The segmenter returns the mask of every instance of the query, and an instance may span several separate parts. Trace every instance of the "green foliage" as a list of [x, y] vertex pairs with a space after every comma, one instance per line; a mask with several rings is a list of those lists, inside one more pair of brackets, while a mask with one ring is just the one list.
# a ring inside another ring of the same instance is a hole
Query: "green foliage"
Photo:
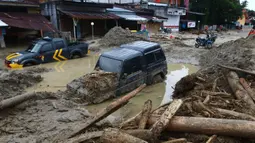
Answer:
[[204, 13], [206, 14], [203, 21], [204, 21], [204, 24], [208, 24], [210, 25], [217, 24], [217, 25], [221, 24], [225, 24], [227, 23], [236, 21], [241, 15], [242, 17], [242, 9], [244, 9], [247, 5], [247, 1], [240, 3], [239, 0], [190, 0], [190, 10], [193, 11]]

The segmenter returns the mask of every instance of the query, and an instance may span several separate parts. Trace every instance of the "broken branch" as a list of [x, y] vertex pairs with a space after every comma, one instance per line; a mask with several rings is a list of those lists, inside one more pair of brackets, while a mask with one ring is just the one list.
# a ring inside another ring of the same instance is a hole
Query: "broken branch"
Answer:
[[144, 88], [147, 86], [145, 84], [138, 87], [138, 88], [126, 95], [115, 101], [110, 104], [109, 105], [94, 116], [93, 119], [90, 120], [83, 124], [80, 124], [75, 127], [74, 132], [67, 138], [73, 137], [80, 133], [95, 123], [101, 120], [117, 110], [121, 107], [128, 103], [128, 101], [138, 93]]

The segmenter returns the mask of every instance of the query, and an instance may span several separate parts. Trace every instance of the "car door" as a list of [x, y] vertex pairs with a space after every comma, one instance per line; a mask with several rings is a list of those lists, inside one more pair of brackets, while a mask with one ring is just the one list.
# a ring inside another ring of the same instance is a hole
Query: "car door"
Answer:
[[56, 56], [59, 60], [64, 61], [62, 60], [67, 60], [69, 56], [70, 52], [69, 54], [69, 50], [67, 46], [66, 48], [64, 41], [58, 41], [54, 42], [54, 43], [56, 51]]
[[40, 50], [40, 55], [42, 62], [42, 63], [46, 63], [54, 61], [53, 57], [55, 52], [55, 51], [51, 43], [47, 43], [43, 44]]
[[121, 93], [125, 93], [133, 90], [137, 87], [145, 82], [146, 72], [145, 74], [142, 70], [141, 60], [141, 56], [125, 61], [123, 67], [123, 71], [121, 77], [121, 82], [123, 86], [120, 88], [122, 88]]

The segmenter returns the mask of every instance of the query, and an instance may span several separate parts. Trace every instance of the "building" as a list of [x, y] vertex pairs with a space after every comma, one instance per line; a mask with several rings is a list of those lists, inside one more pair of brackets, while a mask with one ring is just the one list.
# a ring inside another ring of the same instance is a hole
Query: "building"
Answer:
[[42, 13], [44, 16], [49, 17], [56, 28], [58, 28], [62, 33], [67, 32], [71, 32], [72, 37], [74, 37], [74, 40], [79, 39], [83, 39], [93, 34], [98, 35], [102, 35], [106, 33], [109, 29], [109, 28], [113, 27], [117, 25], [117, 21], [120, 17], [110, 13], [107, 13], [106, 10], [108, 8], [113, 8], [113, 4], [98, 3], [88, 2], [84, 2], [68, 1], [65, 0], [61, 1], [46, 1], [41, 3]]
[[[61, 33], [70, 33], [74, 40], [83, 40], [92, 37], [91, 35], [103, 36], [110, 29], [116, 26], [120, 26], [124, 28], [128, 28], [131, 30], [140, 30], [143, 25], [151, 23], [148, 26], [151, 31], [158, 31], [161, 24], [166, 18], [162, 17], [158, 17], [154, 15], [154, 11], [142, 8], [137, 4], [135, 4], [137, 0], [119, 0], [117, 4], [112, 4], [118, 1], [109, 0], [105, 1], [101, 0], [95, 1], [90, 0], [82, 1], [74, 0], [76, 1], [63, 0], [61, 1], [41, 1], [42, 14], [50, 19], [56, 28], [58, 28]], [[153, 28], [157, 27], [156, 30], [152, 30]], [[131, 2], [133, 4], [127, 4]]]
[[154, 1], [149, 1], [147, 4], [148, 9], [151, 9], [155, 11], [156, 16], [159, 16], [168, 18], [166, 22], [165, 20], [163, 23], [163, 26], [166, 28], [170, 28], [173, 32], [177, 32], [179, 31], [180, 23], [180, 17], [186, 15], [186, 9], [185, 7], [181, 7], [181, 1], [179, 0], [169, 0], [171, 1], [165, 0], [161, 0], [163, 1], [157, 0], [152, 0]]
[[11, 1], [5, 0], [1, 0], [0, 3], [0, 20], [7, 25], [5, 28], [1, 28], [1, 34], [5, 41], [7, 46], [10, 45], [20, 44], [35, 39], [35, 38], [43, 36], [44, 33], [49, 32], [56, 32], [56, 30], [47, 19], [40, 14], [40, 11], [39, 2], [38, 2], [34, 0], [9, 0]]

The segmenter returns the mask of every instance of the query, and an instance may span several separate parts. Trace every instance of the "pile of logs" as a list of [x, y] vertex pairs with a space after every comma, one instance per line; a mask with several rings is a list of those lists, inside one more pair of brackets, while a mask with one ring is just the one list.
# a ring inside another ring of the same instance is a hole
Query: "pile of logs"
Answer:
[[[132, 98], [143, 89], [147, 85], [142, 85], [133, 91], [108, 105], [108, 106], [98, 113], [92, 118], [86, 122], [73, 127], [73, 132], [64, 138], [60, 138], [61, 142], [74, 143], [86, 142], [94, 139], [100, 142], [107, 143], [191, 143], [185, 138], [170, 138], [167, 140], [162, 140], [161, 137], [163, 131], [203, 134], [210, 135], [206, 143], [213, 143], [217, 140], [217, 136], [228, 136], [255, 139], [255, 118], [253, 115], [220, 108], [213, 108], [209, 106], [211, 96], [232, 96], [232, 94], [224, 92], [215, 92], [216, 87], [214, 83], [211, 91], [206, 91], [202, 90], [201, 92], [208, 95], [201, 101], [199, 100], [191, 106], [200, 107], [204, 113], [213, 114], [217, 113], [238, 117], [235, 119], [211, 118], [205, 117], [198, 117], [178, 116], [176, 115], [187, 101], [186, 99], [174, 99], [169, 103], [152, 110], [152, 101], [150, 100], [146, 101], [142, 110], [138, 114], [122, 123], [118, 126], [113, 128], [106, 128], [100, 131], [88, 132], [87, 130], [98, 122], [105, 118], [128, 103], [131, 98]], [[218, 66], [231, 70], [226, 76], [228, 83], [233, 93], [235, 99], [239, 100], [247, 104], [250, 110], [255, 112], [255, 95], [252, 89], [248, 83], [244, 78], [239, 78], [236, 71], [255, 76], [255, 73], [236, 68], [220, 65]], [[4, 100], [0, 102], [0, 110], [11, 107], [30, 99], [36, 97], [36, 93], [29, 93]], [[197, 77], [200, 81], [205, 82], [206, 80], [201, 77]]]
[[[189, 133], [204, 134], [212, 136], [205, 143], [211, 143], [216, 142], [218, 136], [228, 136], [255, 139], [255, 117], [244, 113], [241, 113], [225, 109], [216, 108], [217, 111], [223, 114], [239, 117], [239, 119], [226, 119], [216, 118], [196, 117], [176, 116], [177, 111], [181, 108], [185, 101], [181, 99], [175, 99], [169, 103], [152, 110], [152, 101], [148, 99], [144, 104], [143, 110], [133, 117], [125, 121], [115, 128], [107, 128], [101, 131], [84, 133], [84, 131], [97, 122], [101, 120], [124, 105], [137, 93], [145, 87], [145, 84], [134, 91], [112, 103], [103, 110], [97, 114], [94, 118], [83, 125], [79, 125], [73, 133], [65, 139], [66, 142], [73, 143], [85, 142], [89, 140], [97, 138], [99, 142], [108, 143], [191, 143], [185, 138], [172, 138], [168, 140], [161, 140], [162, 132], [165, 131]], [[246, 102], [253, 111], [254, 109], [254, 95], [248, 83], [242, 78], [240, 79], [234, 71], [240, 69], [231, 69], [227, 77], [230, 86], [236, 98]], [[211, 92], [207, 91], [206, 93], [212, 96], [216, 96], [222, 94], [229, 97], [231, 94], [212, 91]], [[210, 108], [207, 108], [206, 102], [210, 102], [208, 98], [207, 101], [198, 103], [205, 111], [210, 112]], [[247, 118], [250, 120], [242, 120]], [[228, 66], [223, 68], [229, 68]], [[199, 79], [204, 81], [202, 78]]]

